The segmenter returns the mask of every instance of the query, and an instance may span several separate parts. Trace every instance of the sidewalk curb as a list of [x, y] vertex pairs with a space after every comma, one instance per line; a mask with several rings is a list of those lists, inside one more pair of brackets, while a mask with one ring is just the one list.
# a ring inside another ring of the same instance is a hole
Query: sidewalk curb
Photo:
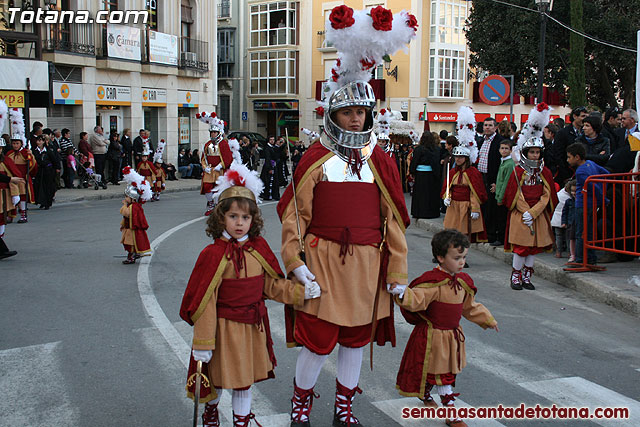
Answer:
[[[97, 190], [96, 189], [94, 194], [78, 196], [58, 201], [56, 200], [56, 205], [63, 205], [67, 203], [83, 201], [105, 200], [109, 199], [124, 198], [124, 184], [121, 184], [122, 191], [115, 192], [115, 193], [107, 191], [101, 189]], [[177, 188], [175, 187], [168, 187], [164, 189], [162, 193], [170, 193], [184, 191], [189, 191], [200, 190], [200, 184], [189, 185], [191, 186]]]
[[[567, 273], [560, 267], [536, 259], [534, 266], [536, 275], [564, 287], [574, 290], [595, 301], [604, 303], [633, 316], [640, 317], [640, 298], [625, 294], [619, 290], [593, 279], [586, 277], [580, 273]], [[486, 243], [472, 244], [471, 248], [489, 255], [510, 265], [512, 261], [512, 255], [506, 252], [500, 247], [493, 247]], [[443, 230], [443, 225], [424, 219], [419, 219], [412, 222], [420, 229], [434, 233]]]

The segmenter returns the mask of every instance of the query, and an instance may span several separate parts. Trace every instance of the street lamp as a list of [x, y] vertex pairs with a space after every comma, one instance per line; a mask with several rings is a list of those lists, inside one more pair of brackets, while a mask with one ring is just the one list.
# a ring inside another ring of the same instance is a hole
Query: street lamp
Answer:
[[396, 82], [397, 82], [397, 77], [398, 69], [397, 65], [395, 66], [393, 70], [390, 71], [391, 61], [391, 59], [388, 54], [383, 57], [384, 67], [385, 71], [386, 69], [387, 76], [392, 76], [394, 77]]
[[543, 102], [543, 84], [545, 68], [544, 66], [545, 54], [546, 23], [546, 13], [551, 10], [552, 0], [534, 0], [540, 12], [540, 35], [539, 58], [537, 90], [537, 103]]

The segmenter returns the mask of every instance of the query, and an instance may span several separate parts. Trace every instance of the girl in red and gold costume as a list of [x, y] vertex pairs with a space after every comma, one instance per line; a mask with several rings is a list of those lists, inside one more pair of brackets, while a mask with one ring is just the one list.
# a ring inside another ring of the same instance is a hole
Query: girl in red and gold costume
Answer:
[[487, 242], [487, 236], [480, 206], [487, 201], [487, 196], [481, 173], [473, 166], [477, 158], [478, 151], [475, 141], [475, 119], [473, 111], [468, 106], [464, 106], [459, 109], [457, 127], [459, 144], [452, 151], [455, 161], [455, 167], [448, 171], [441, 192], [441, 196], [447, 209], [443, 224], [444, 228], [456, 229], [469, 237], [470, 243]]
[[213, 193], [214, 193], [217, 179], [224, 174], [231, 164], [233, 160], [233, 154], [228, 142], [224, 137], [224, 132], [225, 122], [219, 118], [215, 112], [209, 113], [204, 112], [196, 114], [196, 118], [209, 125], [210, 140], [206, 142], [202, 150], [201, 161], [203, 172], [201, 180], [201, 194], [206, 196], [207, 202], [207, 207], [204, 216], [210, 215], [215, 205]]
[[511, 288], [515, 290], [534, 290], [535, 286], [531, 282], [535, 257], [539, 253], [552, 250], [554, 235], [550, 221], [558, 201], [551, 170], [544, 166], [543, 157], [544, 144], [541, 138], [545, 126], [549, 123], [550, 109], [547, 104], [541, 103], [533, 108], [519, 137], [517, 147], [512, 154], [517, 165], [509, 178], [502, 203], [510, 210], [507, 220], [505, 236], [505, 251], [513, 251], [512, 273], [510, 281]]
[[[470, 276], [462, 272], [470, 243], [465, 235], [456, 230], [446, 229], [435, 234], [431, 241], [433, 255], [437, 260], [439, 265], [412, 281], [408, 288], [404, 289], [395, 298], [406, 320], [415, 326], [407, 343], [397, 377], [396, 387], [402, 395], [417, 397], [426, 405], [434, 408], [438, 406], [430, 394], [434, 386], [443, 406], [453, 407], [457, 393], [453, 393], [456, 377], [466, 365], [465, 340], [460, 321], [462, 317], [480, 326], [484, 329], [491, 328], [498, 331], [497, 323], [489, 311], [482, 304], [475, 302], [476, 288]], [[467, 427], [460, 418], [446, 419], [446, 425], [453, 427]]]
[[141, 157], [141, 161], [137, 164], [136, 168], [136, 172], [142, 176], [151, 188], [155, 185], [157, 171], [154, 165], [149, 159], [151, 152], [147, 150], [142, 153]]
[[277, 210], [282, 222], [282, 255], [286, 270], [305, 284], [315, 279], [322, 289], [322, 296], [286, 311], [288, 344], [304, 346], [297, 357], [290, 426], [308, 426], [316, 381], [328, 356], [338, 344], [337, 371], [333, 426], [361, 425], [351, 409], [354, 396], [361, 391], [358, 385], [364, 346], [375, 340], [378, 344], [395, 343], [392, 300], [389, 290], [391, 284], [407, 284], [407, 247], [404, 234], [409, 221], [396, 163], [377, 145], [373, 127], [373, 109], [376, 104], [376, 97], [369, 82], [372, 67], [382, 63], [384, 54], [392, 54], [414, 38], [417, 24], [413, 16], [404, 11], [395, 16], [381, 5], [369, 11], [357, 11], [343, 5], [333, 9], [326, 27], [327, 41], [337, 48], [339, 60], [332, 69], [324, 99], [324, 135], [305, 152], [297, 166], [293, 180], [280, 200]]
[[152, 194], [151, 189], [147, 181], [128, 166], [123, 169], [124, 180], [127, 184], [125, 191], [125, 197], [122, 202], [123, 206], [121, 207], [120, 212], [123, 217], [120, 229], [122, 232], [121, 242], [127, 252], [127, 259], [123, 261], [123, 264], [134, 264], [137, 259], [151, 251], [148, 237], [146, 232], [148, 225], [142, 205], [152, 199]]
[[[189, 369], [189, 377], [195, 372], [197, 360], [204, 363], [203, 369], [210, 381], [212, 388], [201, 384], [200, 401], [206, 403], [202, 418], [204, 427], [219, 426], [218, 404], [223, 389], [232, 389], [233, 426], [247, 426], [255, 416], [251, 411], [251, 386], [255, 383], [274, 377], [273, 371], [276, 365], [265, 302], [266, 298], [301, 307], [306, 299], [317, 298], [320, 294], [320, 287], [314, 281], [304, 285], [285, 279], [278, 262], [265, 239], [260, 236], [263, 225], [261, 214], [256, 203], [263, 186], [256, 173], [248, 170], [244, 165], [234, 162], [230, 169], [218, 179], [214, 196], [217, 205], [207, 220], [207, 234], [215, 240], [201, 252], [191, 275], [183, 298], [180, 312], [181, 318], [193, 326], [192, 352]], [[193, 386], [187, 386], [187, 395], [193, 399], [195, 395]]]

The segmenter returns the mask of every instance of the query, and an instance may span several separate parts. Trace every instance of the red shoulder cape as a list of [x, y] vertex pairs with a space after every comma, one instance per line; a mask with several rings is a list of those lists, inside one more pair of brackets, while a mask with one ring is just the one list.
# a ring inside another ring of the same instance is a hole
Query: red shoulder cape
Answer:
[[150, 170], [155, 174], [153, 175], [157, 174], [157, 171], [155, 167], [151, 161], [147, 160], [148, 161], [141, 161], [137, 164], [136, 169], [137, 172], [139, 170], [141, 165], [144, 164], [148, 165]]
[[138, 203], [132, 203], [131, 208], [130, 226], [134, 233], [134, 239], [136, 252], [139, 253], [148, 252], [150, 249], [150, 243], [146, 231], [148, 226], [142, 205]]
[[[518, 183], [522, 183], [524, 170], [521, 166], [516, 166], [515, 169], [518, 181], [516, 179], [513, 173], [510, 175], [503, 199], [503, 203], [510, 211], [515, 207], [515, 202], [519, 196], [520, 190]], [[550, 192], [550, 200], [547, 208], [550, 215], [552, 215], [558, 203], [557, 193], [555, 190], [553, 177], [551, 171], [546, 167], [544, 167], [541, 173], [543, 184]]]
[[[388, 195], [389, 201], [394, 205], [399, 217], [397, 220], [403, 224], [405, 228], [409, 226], [410, 220], [406, 207], [398, 170], [397, 165], [380, 147], [376, 146], [371, 157], [372, 162], [375, 169], [376, 183], [386, 197]], [[293, 178], [297, 187], [306, 172], [325, 156], [332, 153], [319, 142], [315, 142], [304, 154], [300, 160], [294, 174]], [[291, 201], [293, 196], [293, 188], [290, 183], [286, 189], [277, 206], [277, 212], [281, 220], [285, 210]]]
[[[412, 281], [409, 285], [410, 289], [418, 285], [426, 283], [432, 283], [440, 286], [448, 284], [452, 277], [452, 276], [438, 268], [433, 268], [435, 269], [426, 272]], [[424, 321], [418, 312], [411, 312], [401, 307], [401, 313], [407, 322], [414, 325], [421, 323]], [[455, 278], [463, 281], [470, 288], [475, 296], [477, 293], [477, 289], [474, 284], [472, 279], [468, 274], [461, 272], [456, 275]]]
[[[215, 287], [219, 283], [211, 283], [219, 267], [225, 252], [228, 242], [222, 239], [216, 239], [213, 244], [209, 245], [203, 249], [198, 258], [188, 282], [182, 301], [180, 311], [180, 316], [183, 320], [191, 325], [194, 324], [192, 317], [204, 301], [203, 300], [211, 284]], [[250, 238], [245, 244], [249, 251], [255, 250], [266, 262], [271, 269], [265, 267], [266, 272], [274, 277], [284, 277], [278, 261], [264, 238], [259, 236], [254, 238]]]
[[[35, 177], [37, 173], [37, 164], [31, 154], [24, 149], [18, 151], [11, 149], [5, 154], [3, 162], [14, 176], [25, 178], [26, 184], [28, 187], [28, 203], [35, 203], [35, 193], [32, 179], [27, 179], [27, 174], [31, 177]], [[20, 154], [27, 163], [26, 169], [30, 172], [23, 175], [20, 169], [9, 155], [10, 153]]]
[[[228, 169], [233, 161], [233, 155], [228, 142], [225, 138], [219, 144], [221, 162], [223, 166], [223, 169]], [[212, 144], [211, 139], [205, 143], [205, 145], [201, 156], [205, 156], [207, 146]]]
[[[475, 193], [479, 197], [480, 204], [484, 204], [488, 199], [484, 183], [481, 174], [473, 165], [461, 172], [467, 176]], [[441, 197], [444, 197], [447, 190], [454, 180], [455, 177], [457, 183], [457, 178], [460, 168], [454, 167], [449, 172], [449, 182], [444, 182], [441, 191]]]

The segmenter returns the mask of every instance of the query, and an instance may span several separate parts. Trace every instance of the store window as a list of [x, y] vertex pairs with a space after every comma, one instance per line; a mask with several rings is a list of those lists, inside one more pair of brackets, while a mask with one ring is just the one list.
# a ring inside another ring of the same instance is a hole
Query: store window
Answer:
[[259, 4], [255, 4], [251, 6], [250, 27], [250, 47], [258, 47], [275, 46], [291, 44], [297, 44], [296, 30], [297, 22], [297, 2], [285, 2], [274, 2]]

